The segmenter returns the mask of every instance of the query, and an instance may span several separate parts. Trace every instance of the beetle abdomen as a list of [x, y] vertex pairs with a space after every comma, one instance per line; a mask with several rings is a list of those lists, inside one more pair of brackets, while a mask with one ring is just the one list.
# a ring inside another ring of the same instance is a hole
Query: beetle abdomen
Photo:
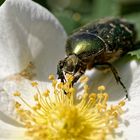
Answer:
[[108, 46], [108, 50], [111, 51], [115, 51], [119, 49], [122, 49], [123, 51], [123, 53], [127, 53], [128, 51], [132, 50], [136, 39], [136, 31], [134, 26], [135, 25], [122, 19], [113, 19], [105, 20], [107, 19], [103, 19], [93, 24], [91, 23], [86, 26], [85, 26], [79, 31], [82, 32], [89, 32], [94, 34], [98, 36], [104, 40]]

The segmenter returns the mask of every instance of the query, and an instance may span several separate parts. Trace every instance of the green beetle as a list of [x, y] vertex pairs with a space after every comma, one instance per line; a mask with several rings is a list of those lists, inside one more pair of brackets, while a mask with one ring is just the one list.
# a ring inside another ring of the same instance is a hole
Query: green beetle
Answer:
[[103, 19], [98, 21], [94, 23], [91, 23], [81, 28], [68, 37], [66, 44], [66, 51], [67, 57], [64, 59], [59, 61], [57, 68], [58, 79], [61, 79], [62, 82], [65, 82], [66, 79], [65, 76], [66, 73], [72, 74], [74, 77], [72, 84], [73, 84], [85, 73], [86, 69], [90, 69], [95, 68], [101, 70], [108, 69], [108, 68], [112, 71], [117, 82], [118, 84], [119, 82], [126, 92], [126, 96], [128, 99], [128, 95], [127, 90], [120, 78], [117, 71], [111, 63], [120, 58], [124, 55], [130, 51], [137, 49], [136, 36], [136, 31], [134, 26], [135, 25], [123, 19], [116, 18], [118, 19]]

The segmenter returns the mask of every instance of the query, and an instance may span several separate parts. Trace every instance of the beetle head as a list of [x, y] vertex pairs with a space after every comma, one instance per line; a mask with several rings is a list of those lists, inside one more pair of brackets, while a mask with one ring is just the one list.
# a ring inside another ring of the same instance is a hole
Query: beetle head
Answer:
[[79, 63], [80, 65], [80, 60], [75, 54], [71, 54], [73, 55], [70, 55], [63, 60], [60, 60], [58, 65], [57, 68], [58, 79], [62, 79], [61, 80], [63, 83], [66, 79], [65, 78], [65, 74], [68, 73], [72, 75], [76, 75], [74, 74], [79, 70], [80, 66]]

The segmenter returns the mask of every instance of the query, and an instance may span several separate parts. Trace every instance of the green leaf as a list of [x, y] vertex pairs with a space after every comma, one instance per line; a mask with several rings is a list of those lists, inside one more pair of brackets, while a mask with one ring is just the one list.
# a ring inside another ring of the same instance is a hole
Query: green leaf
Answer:
[[68, 11], [62, 12], [64, 11], [60, 12], [55, 11], [54, 14], [59, 20], [60, 22], [61, 23], [68, 34], [72, 32], [73, 30], [79, 26], [77, 22], [72, 18], [73, 14], [73, 13]]
[[140, 49], [138, 50], [132, 51], [127, 54], [131, 54], [129, 55], [134, 56], [138, 59], [140, 60]]
[[93, 4], [93, 9], [92, 14], [94, 19], [98, 19], [100, 18], [114, 16], [118, 16], [119, 14], [119, 8], [120, 6], [118, 1], [116, 0], [95, 0], [95, 2]]
[[123, 15], [127, 15], [133, 13], [140, 12], [140, 1], [138, 0], [119, 0], [121, 6], [120, 10], [120, 14]]
[[128, 53], [129, 54], [132, 56], [137, 57], [135, 58], [140, 60], [140, 41], [137, 41], [134, 47], [135, 50]]

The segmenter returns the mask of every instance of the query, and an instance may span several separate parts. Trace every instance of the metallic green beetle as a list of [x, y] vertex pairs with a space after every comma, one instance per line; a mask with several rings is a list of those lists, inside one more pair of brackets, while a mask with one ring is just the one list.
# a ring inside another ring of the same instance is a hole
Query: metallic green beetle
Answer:
[[73, 75], [74, 77], [73, 84], [84, 74], [86, 69], [88, 69], [95, 68], [100, 70], [109, 68], [113, 73], [117, 82], [121, 84], [121, 85], [127, 93], [126, 96], [128, 99], [128, 94], [126, 88], [122, 82], [116, 70], [112, 64], [114, 61], [120, 58], [124, 55], [130, 51], [137, 49], [136, 36], [136, 31], [134, 26], [135, 25], [123, 19], [116, 18], [118, 19], [103, 19], [98, 21], [94, 23], [91, 23], [81, 28], [68, 37], [66, 44], [66, 52], [67, 56], [64, 60], [60, 60], [57, 69], [58, 78], [63, 82], [65, 82], [66, 81], [65, 74], [68, 73]]

